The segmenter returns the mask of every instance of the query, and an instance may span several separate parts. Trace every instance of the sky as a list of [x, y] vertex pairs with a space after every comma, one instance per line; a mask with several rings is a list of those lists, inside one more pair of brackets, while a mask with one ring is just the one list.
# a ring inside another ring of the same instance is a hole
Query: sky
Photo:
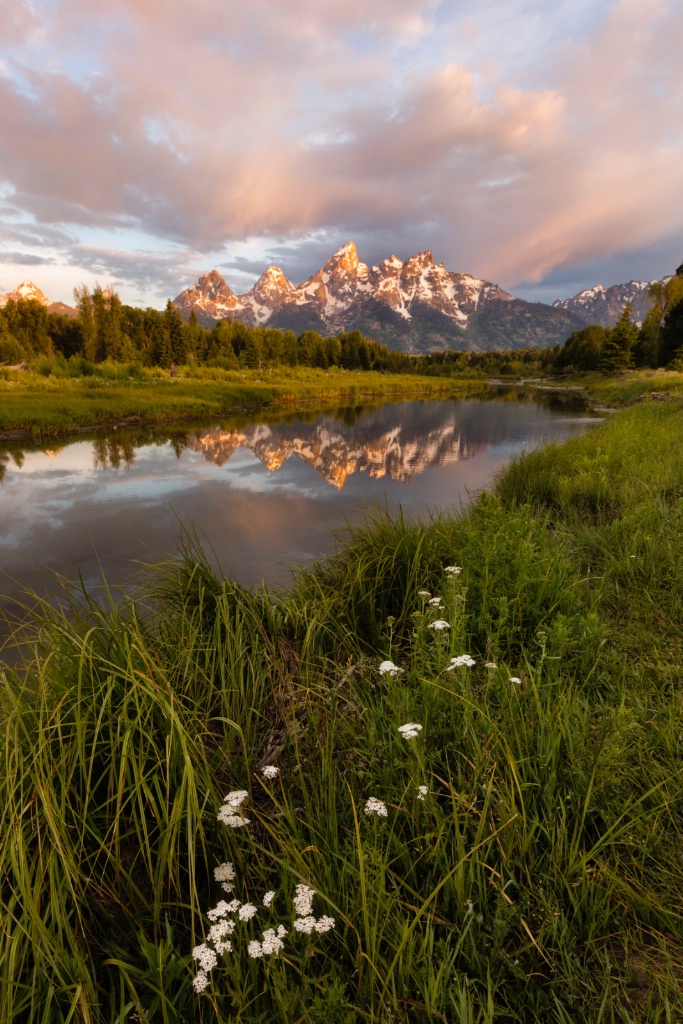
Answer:
[[249, 288], [268, 264], [277, 264], [295, 284], [309, 276], [340, 246], [352, 238], [363, 261], [373, 265], [393, 253], [402, 259], [427, 248], [451, 270], [472, 273], [525, 298], [549, 302], [594, 285], [661, 278], [683, 260], [683, 0], [425, 0], [108, 0], [0, 0], [0, 294], [30, 278], [53, 300], [72, 302], [75, 284], [112, 286], [130, 304], [160, 306], [214, 266], [237, 293]]

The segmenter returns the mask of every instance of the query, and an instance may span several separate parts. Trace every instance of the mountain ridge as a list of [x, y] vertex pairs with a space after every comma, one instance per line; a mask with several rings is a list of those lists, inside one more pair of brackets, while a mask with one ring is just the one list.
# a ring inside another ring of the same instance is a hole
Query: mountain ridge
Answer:
[[[584, 290], [566, 299], [558, 299], [553, 302], [552, 307], [570, 312], [582, 319], [584, 327], [595, 324], [609, 328], [615, 324], [627, 303], [631, 302], [633, 319], [640, 327], [650, 309], [649, 289], [656, 281], [632, 281], [607, 287], [600, 284]], [[662, 280], [667, 281], [671, 277], [667, 277]]]
[[584, 324], [573, 312], [519, 299], [494, 284], [466, 273], [448, 271], [444, 264], [435, 262], [431, 249], [420, 252], [403, 261], [393, 254], [372, 267], [360, 261], [355, 244], [351, 240], [335, 252], [316, 272], [300, 284], [293, 284], [277, 266], [268, 266], [254, 286], [243, 294], [235, 294], [215, 269], [204, 275], [172, 301], [187, 320], [193, 308], [199, 323], [208, 328], [227, 315], [249, 326], [268, 326], [296, 331], [315, 330], [325, 336], [357, 328], [394, 349], [417, 353], [449, 348], [475, 349], [537, 347], [562, 343], [571, 332]]

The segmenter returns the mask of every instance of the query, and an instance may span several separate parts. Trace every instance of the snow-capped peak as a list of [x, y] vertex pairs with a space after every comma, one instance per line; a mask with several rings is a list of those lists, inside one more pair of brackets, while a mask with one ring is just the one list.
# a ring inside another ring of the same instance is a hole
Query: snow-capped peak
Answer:
[[46, 307], [49, 305], [49, 301], [40, 288], [30, 281], [23, 281], [12, 291], [4, 295], [0, 295], [0, 307], [6, 306], [7, 302], [11, 300], [18, 301], [35, 301]]

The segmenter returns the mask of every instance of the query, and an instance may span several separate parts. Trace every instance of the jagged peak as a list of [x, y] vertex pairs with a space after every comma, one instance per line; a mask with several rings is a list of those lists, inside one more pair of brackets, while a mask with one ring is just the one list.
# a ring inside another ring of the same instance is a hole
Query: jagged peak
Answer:
[[348, 271], [356, 271], [359, 265], [359, 260], [357, 251], [354, 241], [349, 241], [335, 252], [326, 262], [323, 268], [323, 272], [327, 274], [332, 273], [339, 268]]
[[196, 282], [196, 288], [203, 284], [212, 284], [216, 283], [223, 284], [227, 284], [219, 271], [214, 268], [207, 273], [199, 277]]
[[434, 260], [432, 250], [424, 250], [412, 256], [405, 262], [404, 267], [416, 265], [423, 266], [434, 266], [436, 265]]
[[280, 268], [275, 265], [269, 265], [262, 274], [257, 284], [269, 282], [284, 282], [290, 287], [292, 287], [291, 282], [289, 282], [281, 268]]
[[404, 264], [400, 259], [393, 254], [392, 253], [389, 257], [381, 261], [378, 268], [383, 274], [391, 271], [400, 271]]
[[21, 282], [13, 291], [9, 292], [3, 297], [5, 302], [12, 299], [16, 301], [23, 300], [32, 300], [37, 301], [43, 305], [48, 306], [48, 300], [40, 288], [31, 281], [27, 280]]

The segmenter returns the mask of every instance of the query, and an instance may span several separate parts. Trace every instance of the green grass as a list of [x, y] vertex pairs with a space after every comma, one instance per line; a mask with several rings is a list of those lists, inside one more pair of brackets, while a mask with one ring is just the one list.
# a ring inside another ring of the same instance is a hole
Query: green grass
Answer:
[[[300, 574], [290, 592], [249, 592], [215, 576], [195, 546], [153, 574], [144, 601], [99, 605], [78, 594], [68, 616], [43, 607], [25, 641], [22, 667], [3, 671], [0, 789], [0, 859], [3, 929], [0, 938], [0, 1020], [9, 1022], [309, 1022], [315, 1024], [414, 1022], [581, 1024], [683, 1020], [682, 818], [683, 405], [646, 402], [615, 414], [586, 436], [523, 456], [463, 516], [444, 516], [422, 525], [378, 515], [350, 531], [340, 553]], [[206, 911], [224, 895], [211, 873], [224, 860], [235, 864], [235, 897], [259, 905], [266, 889], [277, 892], [272, 908], [235, 927], [232, 952], [221, 958], [203, 995], [194, 994], [191, 949], [209, 929]], [[335, 930], [309, 937], [292, 931], [292, 892], [302, 881], [316, 890], [313, 914], [334, 916]], [[288, 927], [280, 958], [251, 959], [245, 944], [278, 921]], [[230, 830], [215, 820], [224, 795], [245, 788], [248, 827]], [[386, 802], [387, 818], [370, 818], [362, 810], [370, 795]], [[380, 677], [377, 666], [389, 657], [404, 670], [397, 678]], [[412, 721], [424, 725], [417, 740], [403, 740], [397, 726]], [[450, 657], [469, 652], [476, 666], [446, 671]], [[443, 597], [443, 611], [429, 605], [421, 589]], [[259, 769], [274, 762], [281, 774], [270, 783]], [[428, 629], [437, 616], [451, 623], [448, 632]], [[456, 564], [463, 572], [450, 578], [443, 567]]]
[[583, 390], [593, 404], [609, 407], [620, 407], [650, 397], [653, 393], [670, 398], [683, 398], [683, 372], [661, 369], [640, 369], [613, 374], [606, 374], [595, 372], [578, 373], [564, 379], [558, 387], [570, 387]]
[[239, 408], [273, 405], [294, 405], [312, 402], [411, 394], [447, 394], [455, 391], [476, 393], [487, 386], [473, 381], [439, 380], [411, 375], [395, 375], [373, 372], [277, 368], [272, 371], [233, 371], [181, 368], [175, 378], [158, 369], [146, 371], [139, 368], [102, 364], [96, 374], [74, 377], [53, 373], [0, 373], [0, 432], [15, 431], [36, 439], [56, 436], [84, 428], [110, 425], [136, 418], [152, 423], [176, 420], [216, 418]]

